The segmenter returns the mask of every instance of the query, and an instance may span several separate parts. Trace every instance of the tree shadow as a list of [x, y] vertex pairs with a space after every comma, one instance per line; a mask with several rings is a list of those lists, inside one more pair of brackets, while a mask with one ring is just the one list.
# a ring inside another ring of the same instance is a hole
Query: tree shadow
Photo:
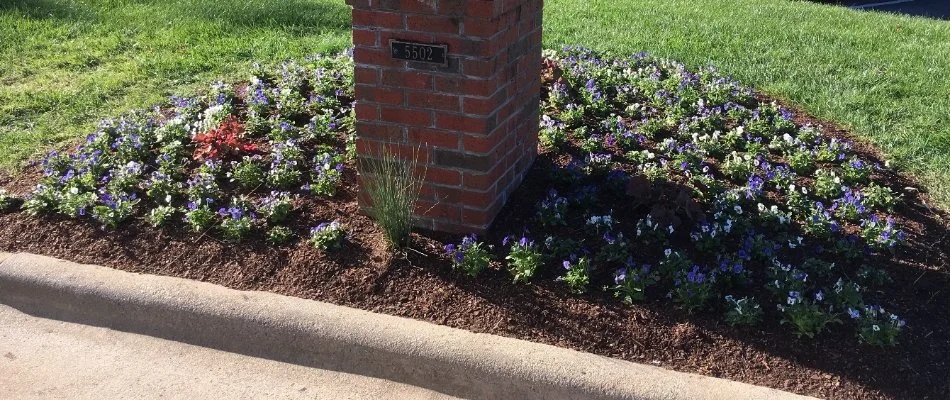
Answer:
[[54, 0], [9, 0], [0, 2], [0, 13], [7, 14], [14, 14], [31, 19], [40, 20], [49, 19], [75, 21], [87, 21], [96, 19], [95, 14], [88, 9], [71, 3], [65, 5], [63, 2]]
[[905, 0], [907, 1], [893, 0], [809, 0], [817, 3], [837, 5], [870, 12], [883, 12], [900, 14], [935, 19], [950, 20], [950, 4], [942, 0]]
[[[691, 315], [662, 300], [664, 293], [648, 290], [646, 302], [626, 306], [599, 288], [609, 284], [609, 273], [591, 279], [592, 292], [582, 296], [573, 295], [556, 278], [562, 272], [558, 266], [547, 265], [530, 284], [512, 285], [510, 276], [498, 265], [473, 279], [444, 266], [428, 271], [449, 286], [468, 294], [470, 302], [479, 303], [478, 309], [497, 315], [501, 322], [496, 326], [475, 329], [497, 334], [546, 343], [636, 362], [660, 362], [664, 367], [687, 372], [696, 372], [799, 392], [836, 394], [833, 382], [843, 383], [854, 390], [896, 398], [923, 398], [947, 391], [948, 350], [950, 311], [940, 305], [950, 303], [948, 264], [948, 229], [946, 216], [938, 210], [926, 208], [916, 195], [907, 194], [897, 212], [913, 227], [907, 247], [894, 257], [883, 257], [877, 266], [888, 269], [894, 281], [885, 288], [876, 288], [865, 293], [868, 304], [883, 302], [911, 322], [896, 347], [880, 348], [859, 344], [852, 328], [846, 320], [813, 340], [795, 337], [788, 325], [782, 325], [774, 312], [757, 328], [733, 328], [722, 322], [722, 307]], [[495, 260], [504, 259], [504, 250], [497, 247], [505, 234], [520, 235], [530, 223], [535, 206], [553, 185], [548, 172], [557, 161], [542, 153], [520, 187], [496, 219], [494, 227], [480, 240], [496, 245]], [[630, 222], [653, 208], [649, 204], [673, 204], [677, 196], [668, 196], [639, 203], [632, 198], [603, 200], [618, 205], [612, 210], [618, 220]], [[894, 190], [919, 186], [910, 178], [886, 169], [879, 178]], [[879, 153], [857, 140], [854, 149], [864, 160], [880, 161]], [[768, 306], [770, 295], [759, 281], [748, 286], [748, 292]], [[561, 231], [527, 232], [531, 238], [541, 242], [546, 234], [570, 235], [570, 227]], [[427, 257], [410, 255], [411, 263], [424, 265], [439, 257], [438, 248]], [[433, 322], [471, 329], [448, 316], [432, 318]], [[826, 133], [844, 140], [855, 140], [830, 124]], [[449, 243], [455, 239], [426, 231], [425, 236]], [[712, 355], [724, 357], [720, 364], [703, 361]], [[638, 253], [655, 254], [657, 250], [638, 247]], [[672, 184], [662, 187], [672, 194], [678, 185]], [[682, 237], [676, 240], [676, 246], [689, 246]], [[403, 266], [394, 275], [411, 274]], [[399, 278], [387, 275], [383, 280], [397, 282]], [[659, 187], [644, 191], [656, 196]], [[750, 264], [761, 276], [763, 267]], [[688, 212], [676, 212], [682, 218], [688, 218]], [[740, 358], [726, 355], [739, 353], [746, 355]], [[813, 373], [825, 378], [808, 378]]]
[[[351, 25], [350, 8], [342, 2], [332, 1], [286, 0], [270, 0], [259, 2], [247, 2], [238, 0], [209, 2], [195, 1], [169, 1], [157, 6], [152, 1], [140, 0], [129, 3], [125, 6], [159, 7], [163, 8], [167, 15], [180, 19], [197, 19], [232, 27], [285, 31], [300, 33], [341, 32], [350, 30]], [[96, 8], [53, 0], [37, 0], [33, 1], [13, 0], [0, 2], [0, 12], [20, 14], [28, 18], [79, 21], [96, 20], [98, 11]]]
[[253, 28], [317, 32], [326, 31], [349, 31], [351, 25], [350, 8], [342, 2], [295, 0], [284, 0], [280, 1], [250, 2], [237, 1], [232, 2], [197, 2], [177, 3], [170, 5], [181, 15], [186, 15], [224, 24]]

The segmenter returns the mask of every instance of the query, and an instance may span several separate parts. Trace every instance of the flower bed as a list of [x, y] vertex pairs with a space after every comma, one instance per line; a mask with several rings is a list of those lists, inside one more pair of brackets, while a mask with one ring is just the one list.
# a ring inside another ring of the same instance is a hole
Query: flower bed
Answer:
[[[26, 249], [125, 268], [205, 279], [240, 287], [270, 290], [581, 348], [589, 351], [641, 361], [661, 360], [671, 366], [832, 397], [922, 394], [950, 388], [927, 382], [947, 371], [947, 309], [946, 282], [946, 240], [929, 241], [925, 235], [947, 235], [936, 214], [921, 214], [901, 177], [886, 169], [872, 150], [760, 96], [709, 67], [696, 70], [643, 55], [613, 59], [576, 47], [548, 53], [543, 68], [542, 155], [487, 237], [450, 238], [434, 233], [416, 235], [405, 254], [392, 255], [373, 222], [356, 214], [352, 103], [352, 60], [345, 54], [255, 69], [245, 85], [215, 84], [200, 97], [174, 98], [170, 104], [105, 122], [72, 152], [49, 154], [38, 167], [42, 176], [18, 178], [9, 187], [33, 186], [19, 197], [1, 192], [0, 249]], [[907, 364], [917, 377], [904, 379], [876, 366], [906, 369], [888, 356]], [[782, 381], [770, 365], [793, 369], [794, 381]], [[813, 371], [830, 371], [829, 378], [809, 380]], [[908, 278], [931, 271], [926, 283]], [[525, 323], [511, 319], [539, 312]], [[18, 234], [40, 239], [26, 244]]]

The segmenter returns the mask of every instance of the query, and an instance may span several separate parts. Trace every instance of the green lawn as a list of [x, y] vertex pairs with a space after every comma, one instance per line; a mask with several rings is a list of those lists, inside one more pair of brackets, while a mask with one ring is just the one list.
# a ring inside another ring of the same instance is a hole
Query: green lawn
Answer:
[[[646, 52], [696, 65], [710, 63], [767, 93], [796, 103], [815, 115], [843, 124], [880, 145], [896, 164], [916, 174], [946, 208], [950, 202], [950, 22], [866, 12], [790, 0], [546, 0], [545, 43], [548, 48], [573, 43], [618, 53]], [[343, 0], [29, 0], [4, 0], [0, 5], [0, 168], [10, 169], [30, 157], [86, 134], [98, 119], [158, 102], [170, 95], [215, 79], [230, 78], [251, 61], [274, 61], [347, 46], [349, 17]]]

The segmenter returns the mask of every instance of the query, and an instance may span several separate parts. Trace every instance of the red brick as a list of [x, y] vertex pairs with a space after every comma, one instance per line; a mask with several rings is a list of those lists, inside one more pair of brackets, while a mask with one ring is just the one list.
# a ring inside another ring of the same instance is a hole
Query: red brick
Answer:
[[404, 92], [400, 89], [394, 89], [368, 85], [357, 84], [355, 87], [355, 96], [362, 101], [391, 105], [400, 105], [404, 103]]
[[454, 221], [457, 221], [461, 219], [461, 206], [436, 202], [432, 202], [424, 200], [417, 200], [415, 208], [415, 214], [421, 216], [432, 218]]
[[503, 53], [504, 44], [497, 40], [481, 40], [477, 38], [467, 37], [439, 37], [439, 41], [448, 45], [449, 51], [454, 54], [464, 54], [470, 59], [494, 59], [499, 53]]
[[462, 177], [462, 185], [469, 190], [487, 190], [493, 186], [503, 175], [506, 169], [504, 165], [500, 163], [487, 173], [482, 174], [471, 172], [465, 172]]
[[505, 89], [509, 86], [507, 83], [499, 82], [499, 79], [469, 79], [456, 76], [452, 77], [446, 77], [438, 76], [434, 78], [435, 90], [440, 92], [465, 95], [469, 96], [486, 97], [491, 96], [499, 90]]
[[417, 72], [406, 71], [382, 70], [381, 83], [386, 86], [399, 87], [410, 89], [429, 90], [433, 89], [433, 77], [429, 74]]
[[459, 18], [455, 17], [439, 15], [438, 16], [420, 15], [408, 15], [406, 18], [406, 28], [411, 31], [416, 31], [436, 33], [458, 34], [460, 30], [460, 22]]
[[378, 32], [374, 30], [356, 29], [354, 28], [352, 32], [352, 42], [354, 46], [365, 46], [367, 47], [378, 46]]
[[364, 120], [358, 120], [355, 125], [356, 130], [358, 135], [364, 137], [371, 138], [375, 140], [382, 140], [394, 142], [400, 142], [404, 140], [404, 128], [400, 126], [375, 123]]
[[471, 17], [490, 18], [496, 16], [496, 5], [494, 1], [467, 1], [465, 13], [467, 17]]
[[474, 59], [467, 59], [462, 62], [462, 71], [464, 75], [482, 78], [490, 78], [496, 75], [499, 71], [497, 59], [482, 60]]
[[498, 33], [500, 31], [503, 19], [473, 18], [467, 18], [463, 24], [462, 34], [466, 36], [470, 36], [486, 38], [491, 37]]
[[354, 70], [354, 79], [355, 83], [359, 84], [361, 83], [366, 84], [370, 84], [374, 85], [379, 83], [379, 70], [375, 68], [356, 66]]
[[480, 227], [484, 226], [486, 227], [491, 224], [496, 214], [487, 209], [481, 209], [463, 208], [462, 211], [461, 222], [466, 225]]
[[400, 61], [392, 59], [388, 50], [374, 48], [358, 47], [354, 47], [354, 61], [357, 65], [361, 64], [365, 64], [377, 66], [381, 66], [396, 67], [400, 65]]
[[[414, 158], [417, 151], [421, 163], [415, 172], [426, 174], [419, 209], [419, 226], [453, 232], [481, 231], [487, 228], [536, 156], [541, 28], [541, 0], [486, 0], [422, 2], [417, 0], [347, 0], [354, 8], [355, 73], [358, 121], [356, 127], [358, 134], [357, 149], [361, 158], [385, 148], [405, 159]], [[393, 38], [426, 43], [446, 44], [454, 58], [450, 69], [420, 67], [407, 70], [410, 63], [392, 59], [388, 41]]]
[[436, 41], [438, 36], [430, 32], [411, 32], [403, 30], [398, 30], [394, 31], [380, 31], [380, 45], [388, 50], [390, 49], [390, 40], [394, 40], [409, 41], [425, 43], [431, 43]]
[[400, 13], [375, 11], [362, 9], [353, 9], [352, 16], [352, 26], [357, 27], [384, 28], [389, 29], [400, 29], [404, 28], [403, 17]]
[[462, 115], [448, 114], [438, 114], [436, 118], [436, 128], [451, 130], [462, 132], [479, 133], [485, 133], [494, 128], [495, 123], [492, 117], [474, 117]]
[[436, 14], [436, 7], [433, 6], [424, 1], [414, 0], [400, 0], [400, 7], [401, 11], [405, 13], [420, 14]]
[[471, 153], [486, 153], [494, 149], [502, 142], [504, 138], [503, 133], [507, 131], [503, 129], [498, 129], [499, 134], [495, 134], [490, 136], [472, 135], [464, 135], [462, 139], [462, 147], [463, 151]]
[[406, 98], [406, 103], [408, 107], [457, 112], [461, 110], [460, 99], [458, 95], [451, 95], [439, 94], [428, 91], [408, 91]]
[[448, 186], [459, 186], [462, 182], [462, 173], [456, 170], [446, 169], [430, 165], [421, 165], [417, 167], [416, 172], [425, 176], [425, 181], [430, 183]]
[[450, 149], [458, 149], [460, 144], [460, 138], [458, 133], [449, 131], [426, 128], [410, 127], [408, 130], [408, 137], [410, 142], [420, 144], [423, 148], [430, 147], [436, 147]]
[[401, 108], [395, 108], [386, 106], [382, 106], [380, 109], [380, 113], [379, 120], [385, 122], [397, 124], [402, 124], [416, 126], [431, 126], [433, 121], [432, 112], [428, 111], [409, 110]]
[[378, 107], [374, 104], [364, 102], [360, 101], [357, 101], [355, 107], [356, 118], [359, 120], [374, 120], [378, 118], [379, 112]]

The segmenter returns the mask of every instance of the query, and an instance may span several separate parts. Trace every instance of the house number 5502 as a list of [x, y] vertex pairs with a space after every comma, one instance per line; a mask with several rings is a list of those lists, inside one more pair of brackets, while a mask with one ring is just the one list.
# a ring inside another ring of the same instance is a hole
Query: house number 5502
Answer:
[[425, 63], [438, 64], [443, 66], [447, 66], [447, 45], [428, 44], [393, 40], [390, 42], [392, 57], [398, 59]]

